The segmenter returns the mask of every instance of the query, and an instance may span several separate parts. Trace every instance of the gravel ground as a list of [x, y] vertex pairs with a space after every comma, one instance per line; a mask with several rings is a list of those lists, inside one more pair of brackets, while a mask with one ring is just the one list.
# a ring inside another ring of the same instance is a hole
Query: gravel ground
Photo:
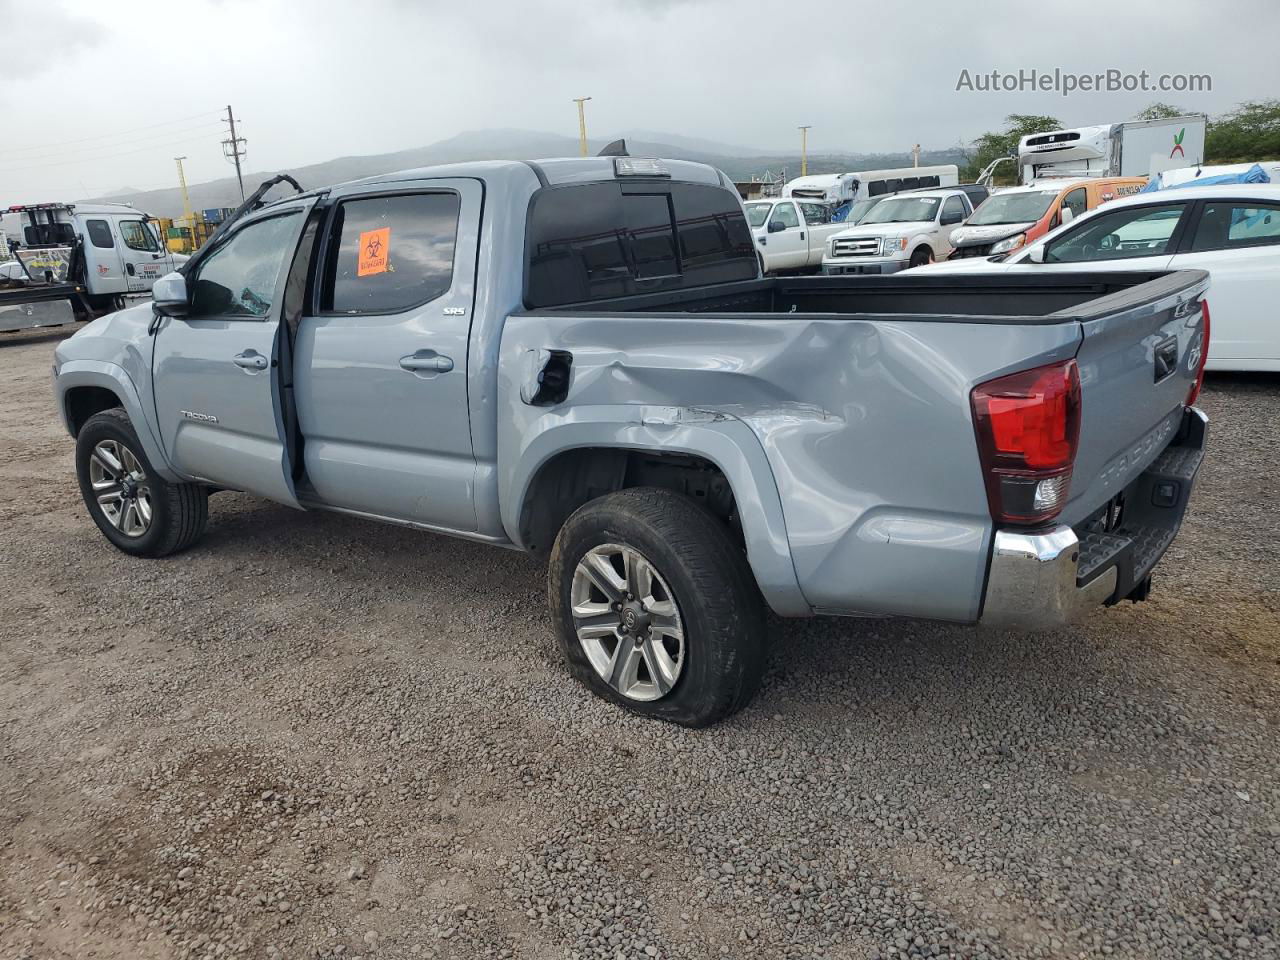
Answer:
[[1277, 787], [1280, 656], [1280, 523], [1275, 510], [1280, 378], [1212, 378], [1203, 402], [1213, 420], [1212, 459], [1150, 603], [1101, 611], [1078, 630], [1028, 638], [918, 622], [827, 620], [771, 623], [777, 645], [764, 687], [752, 707], [728, 723], [701, 733], [633, 719], [589, 695], [563, 672], [544, 615], [543, 568], [522, 555], [328, 514], [304, 514], [235, 494], [213, 498], [209, 536], [187, 555], [135, 562], [112, 550], [87, 518], [73, 482], [72, 449], [53, 412], [47, 374], [57, 333], [0, 334], [0, 483], [0, 955], [6, 958], [779, 957], [1259, 957], [1280, 955], [1280, 791]]

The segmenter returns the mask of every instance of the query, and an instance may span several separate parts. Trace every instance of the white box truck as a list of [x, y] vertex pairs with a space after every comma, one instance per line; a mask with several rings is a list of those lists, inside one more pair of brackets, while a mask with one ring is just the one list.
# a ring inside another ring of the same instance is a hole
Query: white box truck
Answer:
[[1203, 163], [1207, 117], [1197, 114], [1154, 120], [1129, 121], [1054, 131], [1026, 136], [1019, 141], [1018, 160], [1023, 184], [1028, 184], [1047, 177], [1110, 177], [1147, 176], [1165, 170]]

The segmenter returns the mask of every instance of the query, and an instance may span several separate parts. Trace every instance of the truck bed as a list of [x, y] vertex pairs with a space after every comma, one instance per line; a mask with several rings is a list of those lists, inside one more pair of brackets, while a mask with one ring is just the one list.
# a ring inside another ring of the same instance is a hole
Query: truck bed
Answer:
[[[502, 334], [500, 368], [538, 374], [528, 359], [557, 354], [566, 370], [564, 391], [541, 406], [522, 402], [537, 386], [511, 382], [499, 427], [500, 447], [513, 450], [557, 423], [579, 424], [602, 411], [637, 422], [643, 443], [696, 454], [703, 446], [680, 441], [707, 418], [727, 429], [748, 428], [767, 457], [782, 505], [790, 555], [808, 605], [821, 612], [909, 614], [965, 621], [979, 619], [994, 529], [980, 463], [971, 396], [974, 387], [1019, 371], [1075, 361], [1081, 386], [1078, 442], [1067, 500], [1056, 518], [1083, 539], [1179, 435], [1202, 347], [1200, 298], [1209, 282], [1204, 271], [1125, 273], [773, 278], [540, 309], [511, 315]], [[1146, 571], [1139, 565], [1119, 581], [1128, 587]]]
[[1144, 300], [1155, 300], [1184, 285], [1187, 280], [1169, 272], [1082, 272], [1077, 274], [1015, 275], [933, 275], [924, 272], [885, 276], [766, 278], [700, 288], [627, 296], [529, 311], [535, 315], [554, 315], [566, 312], [589, 312], [594, 315], [643, 313], [655, 316], [675, 316], [696, 313], [726, 316], [758, 314], [823, 314], [903, 317], [912, 314], [933, 322], [953, 320], [969, 323], [1031, 324], [1085, 321]]

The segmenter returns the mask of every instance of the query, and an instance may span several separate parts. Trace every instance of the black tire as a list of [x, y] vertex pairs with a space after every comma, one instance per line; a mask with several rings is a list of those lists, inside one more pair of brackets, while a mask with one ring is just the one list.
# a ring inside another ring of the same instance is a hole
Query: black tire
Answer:
[[[728, 717], [746, 705], [759, 687], [767, 654], [764, 606], [742, 549], [730, 537], [725, 524], [687, 498], [663, 488], [638, 487], [603, 496], [584, 505], [567, 520], [555, 540], [548, 572], [548, 593], [553, 625], [572, 673], [597, 694], [633, 712], [691, 727], [704, 727]], [[572, 594], [575, 570], [590, 550], [608, 544], [622, 545], [638, 552], [668, 585], [683, 624], [683, 665], [670, 691], [654, 700], [636, 700], [615, 690], [594, 668], [575, 629]]]
[[[114, 408], [96, 414], [87, 421], [77, 436], [76, 469], [82, 496], [89, 514], [107, 539], [120, 550], [131, 555], [154, 558], [161, 557], [188, 548], [201, 537], [207, 524], [207, 490], [200, 485], [189, 483], [169, 483], [157, 475], [149, 462], [127, 415], [121, 408]], [[96, 447], [105, 441], [111, 441], [124, 446], [141, 467], [151, 511], [150, 525], [138, 536], [129, 536], [114, 524], [100, 503], [92, 485], [90, 462]]]
[[933, 251], [927, 244], [923, 244], [912, 252], [909, 262], [910, 267], [919, 267], [933, 262]]

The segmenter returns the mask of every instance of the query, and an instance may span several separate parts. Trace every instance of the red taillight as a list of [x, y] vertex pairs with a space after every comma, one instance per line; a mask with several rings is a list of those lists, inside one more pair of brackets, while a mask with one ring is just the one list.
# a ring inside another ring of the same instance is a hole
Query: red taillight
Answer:
[[1066, 503], [1079, 436], [1081, 391], [1077, 363], [1073, 360], [1022, 371], [975, 386], [971, 396], [980, 457], [992, 516], [998, 522], [1030, 525], [1054, 518]]
[[1202, 299], [1200, 303], [1202, 316], [1202, 331], [1200, 343], [1200, 351], [1197, 363], [1195, 379], [1185, 401], [1187, 406], [1193, 405], [1199, 397], [1203, 384], [1210, 342], [1210, 314], [1207, 300]]

